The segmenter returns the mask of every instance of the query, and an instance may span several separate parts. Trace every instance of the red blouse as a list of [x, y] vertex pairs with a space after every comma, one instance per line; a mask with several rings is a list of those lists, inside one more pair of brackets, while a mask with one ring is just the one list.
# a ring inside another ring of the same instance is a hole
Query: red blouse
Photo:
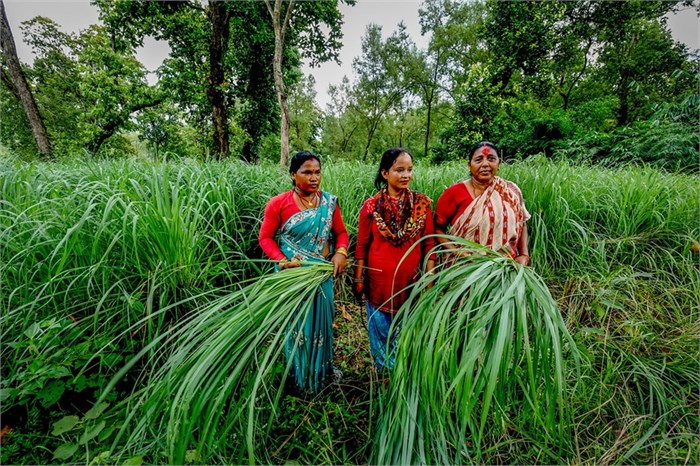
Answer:
[[[275, 237], [277, 232], [292, 215], [302, 211], [294, 201], [293, 190], [282, 193], [272, 198], [268, 203], [265, 208], [263, 221], [260, 230], [258, 240], [263, 251], [270, 259], [278, 261], [286, 257], [279, 247]], [[342, 218], [339, 205], [336, 205], [333, 215], [331, 230], [335, 238], [335, 248], [343, 247], [347, 248], [349, 244], [349, 237]], [[320, 192], [316, 193], [320, 197]]]
[[[366, 268], [365, 274], [366, 292], [369, 303], [385, 312], [395, 313], [406, 300], [410, 294], [410, 290], [402, 290], [417, 280], [420, 275], [422, 260], [435, 245], [435, 238], [429, 238], [423, 241], [411, 251], [409, 255], [404, 258], [404, 254], [422, 237], [434, 233], [432, 213], [429, 207], [422, 232], [412, 239], [403, 243], [399, 246], [395, 246], [382, 236], [373, 217], [373, 203], [371, 198], [366, 200], [361, 209], [358, 226], [358, 234], [355, 258], [360, 260], [364, 259]], [[399, 291], [402, 291], [389, 302], [390, 297]]]
[[438, 199], [435, 208], [435, 224], [446, 227], [452, 224], [453, 220], [459, 217], [471, 203], [473, 199], [466, 187], [465, 183], [461, 181], [447, 188]]

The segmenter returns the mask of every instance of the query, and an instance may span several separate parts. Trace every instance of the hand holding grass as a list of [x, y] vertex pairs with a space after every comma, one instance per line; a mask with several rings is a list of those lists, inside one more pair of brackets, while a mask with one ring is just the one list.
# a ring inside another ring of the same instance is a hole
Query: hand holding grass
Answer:
[[531, 259], [529, 255], [525, 254], [520, 254], [522, 255], [519, 255], [514, 258], [515, 262], [516, 262], [524, 266], [529, 266], [531, 262]]
[[333, 276], [336, 277], [340, 274], [342, 274], [346, 266], [347, 262], [347, 250], [344, 248], [338, 248], [333, 256], [331, 260], [334, 266]]

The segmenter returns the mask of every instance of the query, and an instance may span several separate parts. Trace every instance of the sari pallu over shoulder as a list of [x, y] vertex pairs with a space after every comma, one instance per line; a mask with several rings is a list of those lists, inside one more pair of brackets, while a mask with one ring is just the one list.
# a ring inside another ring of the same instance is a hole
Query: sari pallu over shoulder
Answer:
[[302, 260], [311, 260], [324, 261], [323, 251], [330, 238], [333, 217], [337, 203], [337, 197], [322, 191], [318, 207], [301, 211], [291, 216], [282, 226], [280, 236], [280, 248], [288, 259], [296, 257]]
[[505, 249], [510, 256], [515, 256], [520, 238], [526, 221], [531, 217], [525, 206], [522, 195], [516, 184], [499, 177], [495, 177], [483, 193], [472, 201], [465, 210], [453, 223], [450, 233], [490, 248], [496, 252]]
[[[333, 376], [333, 321], [335, 314], [333, 287], [333, 278], [329, 277], [317, 289], [311, 309], [304, 318], [294, 319], [287, 330], [287, 338], [285, 344], [285, 354], [297, 387], [304, 390], [320, 391], [329, 377]], [[333, 215], [337, 204], [337, 198], [327, 193], [322, 193], [318, 208], [304, 210], [291, 216], [281, 228], [280, 241], [280, 248], [288, 259], [296, 258], [303, 261], [320, 262], [324, 261], [323, 252], [326, 245], [330, 240]]]

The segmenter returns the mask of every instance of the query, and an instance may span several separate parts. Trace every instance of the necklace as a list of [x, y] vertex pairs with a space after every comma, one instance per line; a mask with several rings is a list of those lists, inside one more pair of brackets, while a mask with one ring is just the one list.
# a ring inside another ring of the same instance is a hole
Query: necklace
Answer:
[[475, 192], [475, 194], [479, 194], [483, 193], [488, 185], [487, 184], [483, 184], [475, 180], [473, 179], [475, 178], [470, 178], [471, 183], [473, 188]]
[[404, 192], [403, 191], [399, 192], [396, 196], [392, 195], [387, 189], [387, 195], [388, 193], [389, 197], [395, 200], [401, 200], [403, 197]]
[[297, 188], [296, 189], [295, 187], [294, 192], [304, 205], [308, 207], [314, 207], [316, 202], [316, 198], [315, 194], [312, 194], [311, 199], [310, 201], [305, 198], [302, 196]]

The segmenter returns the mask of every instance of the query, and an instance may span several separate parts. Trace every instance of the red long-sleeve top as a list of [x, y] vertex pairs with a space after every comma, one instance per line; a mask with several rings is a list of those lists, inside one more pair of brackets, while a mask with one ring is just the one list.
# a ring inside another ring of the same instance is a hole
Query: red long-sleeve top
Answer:
[[[364, 259], [367, 269], [365, 273], [365, 290], [369, 304], [385, 312], [396, 313], [410, 295], [410, 290], [403, 290], [408, 286], [416, 281], [420, 276], [422, 260], [435, 245], [434, 237], [425, 239], [404, 258], [404, 254], [422, 237], [434, 233], [432, 211], [428, 209], [423, 231], [414, 238], [403, 243], [399, 246], [395, 246], [382, 236], [373, 217], [373, 203], [371, 197], [363, 205], [360, 212], [355, 258], [360, 260]], [[392, 295], [401, 292], [389, 301]]]
[[[277, 232], [292, 215], [302, 211], [295, 202], [292, 190], [278, 195], [272, 198], [268, 203], [265, 208], [263, 221], [260, 230], [258, 240], [263, 251], [270, 259], [278, 261], [286, 257], [279, 247], [275, 237]], [[335, 248], [343, 247], [347, 248], [349, 244], [349, 237], [341, 214], [339, 205], [336, 204], [331, 227], [331, 231], [335, 239]], [[317, 191], [317, 194], [320, 198], [321, 193]]]

